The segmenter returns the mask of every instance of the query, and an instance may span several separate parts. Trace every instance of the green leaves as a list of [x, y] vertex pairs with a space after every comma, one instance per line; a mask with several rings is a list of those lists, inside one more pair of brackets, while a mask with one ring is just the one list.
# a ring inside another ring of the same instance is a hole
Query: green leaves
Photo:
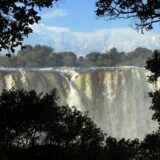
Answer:
[[42, 93], [38, 94], [34, 91], [28, 91], [11, 89], [10, 91], [4, 90], [0, 96], [0, 148], [7, 145], [20, 147], [23, 146], [26, 148], [36, 145], [50, 145], [48, 144], [56, 145], [62, 147], [68, 147], [76, 144], [78, 148], [79, 147], [85, 144], [87, 148], [91, 148], [93, 144], [100, 147], [104, 139], [104, 136], [101, 130], [98, 128], [96, 126], [87, 115], [79, 111], [75, 107], [71, 108], [67, 106], [58, 106], [57, 101], [57, 95], [56, 90], [52, 90], [51, 92], [44, 95]]
[[43, 8], [48, 7], [46, 8], [52, 7], [53, 3], [59, 0], [44, 0], [42, 1], [38, 0], [36, 1], [32, 0], [26, 1], [28, 0], [12, 0], [14, 1], [8, 0], [1, 0], [0, 3], [0, 47], [0, 51], [3, 49], [8, 51], [9, 53], [7, 54], [10, 54], [14, 52], [16, 47], [21, 46], [22, 46], [23, 39], [29, 35], [33, 30], [31, 29], [31, 25], [38, 23], [41, 18], [38, 14], [37, 10], [37, 6], [39, 9]]
[[152, 0], [145, 1], [147, 0], [97, 0], [96, 5], [97, 9], [96, 12], [97, 16], [103, 17], [107, 20], [110, 20], [122, 18], [124, 19], [133, 18], [135, 19], [135, 29], [143, 31], [144, 29], [149, 30], [153, 29], [153, 25], [154, 23], [158, 23], [160, 22], [159, 13], [160, 5], [158, 0], [150, 1]]
[[151, 56], [153, 57], [148, 58], [148, 60], [146, 62], [147, 66], [146, 64], [146, 69], [152, 72], [151, 73], [151, 74], [148, 79], [149, 81], [149, 82], [153, 83], [157, 81], [159, 76], [160, 76], [160, 52], [159, 50], [155, 50], [153, 55]]

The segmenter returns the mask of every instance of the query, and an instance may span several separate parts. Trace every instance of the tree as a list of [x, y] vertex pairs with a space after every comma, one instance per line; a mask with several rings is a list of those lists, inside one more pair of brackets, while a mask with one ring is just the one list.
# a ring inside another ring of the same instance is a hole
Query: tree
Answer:
[[10, 53], [14, 52], [15, 50], [14, 48], [18, 46], [22, 46], [22, 42], [24, 38], [30, 34], [33, 30], [32, 31], [31, 25], [32, 25], [39, 22], [38, 21], [42, 18], [38, 15], [37, 9], [41, 10], [41, 9], [46, 7], [47, 8], [52, 7], [53, 3], [57, 2], [59, 0], [28, 0], [1, 0], [0, 3], [0, 51], [2, 51], [2, 49], [7, 50], [8, 50], [9, 53], [6, 55], [10, 56]]
[[155, 132], [151, 134], [146, 135], [146, 136], [142, 142], [141, 143], [139, 149], [140, 154], [139, 155], [138, 160], [146, 159], [149, 160], [147, 159], [152, 160], [159, 160], [160, 156], [160, 134], [158, 130], [157, 132]]
[[70, 51], [66, 52], [61, 52], [59, 53], [63, 62], [63, 65], [69, 67], [75, 66], [76, 64], [77, 57], [75, 53]]
[[108, 20], [114, 20], [118, 18], [129, 19], [127, 18], [132, 18], [136, 19], [135, 24], [136, 29], [144, 31], [142, 30], [144, 29], [149, 30], [153, 28], [153, 24], [159, 22], [160, 22], [160, 15], [159, 11], [160, 9], [160, 5], [159, 0], [117, 0], [97, 0], [96, 4], [97, 8], [96, 12], [97, 16], [103, 17]]
[[55, 159], [57, 154], [62, 156], [64, 160], [64, 158], [78, 156], [80, 157], [87, 156], [91, 158], [92, 155], [96, 156], [96, 154], [103, 144], [104, 136], [100, 128], [97, 128], [95, 124], [91, 120], [86, 113], [83, 114], [74, 107], [70, 108], [67, 106], [59, 106], [57, 102], [58, 97], [57, 96], [56, 90], [53, 90], [49, 93], [43, 95], [42, 93], [38, 94], [34, 91], [28, 91], [12, 89], [8, 91], [4, 90], [0, 96], [0, 158], [4, 159], [8, 157], [14, 153], [17, 159], [17, 154], [21, 153], [23, 159], [26, 155], [27, 159], [31, 159], [35, 156], [42, 157], [45, 155], [50, 156], [50, 158]]
[[137, 154], [139, 149], [140, 143], [138, 139], [132, 140], [133, 141], [129, 140], [126, 140], [123, 138], [119, 140], [115, 138], [111, 137], [107, 137], [106, 140], [106, 142], [104, 148], [104, 152], [103, 157], [104, 155], [103, 159], [112, 160], [127, 160], [136, 159]]
[[159, 50], [155, 50], [153, 55], [149, 58], [148, 59], [146, 62], [147, 66], [146, 64], [146, 70], [147, 68], [150, 72], [151, 70], [152, 75], [149, 76], [149, 82], [153, 83], [157, 81], [158, 79], [159, 76], [160, 78], [160, 51]]
[[[146, 68], [147, 69], [150, 71], [151, 71], [151, 75], [148, 78], [149, 82], [151, 83], [155, 83], [155, 84], [159, 81], [158, 79], [160, 76], [160, 52], [159, 50], [155, 50], [154, 55], [153, 53], [152, 57], [148, 58], [147, 62], [145, 63], [147, 63]], [[152, 119], [157, 121], [159, 125], [159, 131], [160, 129], [160, 90], [159, 88], [155, 88], [157, 89], [153, 92], [149, 93], [149, 94], [152, 99], [152, 106], [149, 108], [154, 111], [154, 113], [152, 117]], [[156, 87], [158, 87], [157, 84]]]

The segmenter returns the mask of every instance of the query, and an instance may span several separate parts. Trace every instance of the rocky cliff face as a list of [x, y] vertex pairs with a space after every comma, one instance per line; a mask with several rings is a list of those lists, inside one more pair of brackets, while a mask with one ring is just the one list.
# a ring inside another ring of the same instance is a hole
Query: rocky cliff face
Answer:
[[137, 137], [141, 139], [148, 133], [156, 129], [157, 124], [151, 120], [152, 112], [149, 108], [151, 104], [151, 100], [148, 95], [148, 91], [153, 91], [155, 87], [149, 84], [146, 77], [147, 73], [148, 72], [141, 68], [129, 67], [123, 67], [119, 68], [94, 68], [84, 69], [78, 68], [57, 68], [35, 69], [14, 69], [0, 68], [0, 91], [5, 88], [5, 89], [9, 89], [13, 87], [18, 88], [23, 88], [27, 90], [31, 90], [33, 89], [39, 92], [47, 92], [54, 88], [57, 88], [60, 99], [59, 104], [67, 104], [70, 106], [76, 106], [79, 110], [84, 111], [89, 111], [89, 114], [91, 117], [97, 124], [100, 127], [108, 134], [115, 137], [120, 138], [124, 137], [133, 139]]

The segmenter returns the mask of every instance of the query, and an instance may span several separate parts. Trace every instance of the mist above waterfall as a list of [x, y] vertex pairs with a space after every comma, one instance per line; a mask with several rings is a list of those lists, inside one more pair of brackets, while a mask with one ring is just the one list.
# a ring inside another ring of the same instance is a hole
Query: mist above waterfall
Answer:
[[114, 67], [106, 68], [108, 67], [94, 68], [62, 68], [28, 69], [0, 68], [0, 83], [1, 89], [10, 89], [13, 87], [28, 90], [35, 90], [38, 92], [47, 92], [56, 87], [60, 98], [59, 103], [62, 105], [76, 106], [79, 110], [84, 111], [88, 111], [90, 116], [95, 123], [100, 127], [109, 135], [119, 138], [123, 137], [132, 139], [137, 137], [141, 139], [146, 135], [144, 134], [150, 133], [157, 128], [157, 123], [151, 120], [152, 112], [149, 108], [151, 104], [151, 100], [148, 95], [148, 92], [154, 90], [154, 86], [148, 83], [146, 77], [148, 73], [145, 69], [136, 67]]

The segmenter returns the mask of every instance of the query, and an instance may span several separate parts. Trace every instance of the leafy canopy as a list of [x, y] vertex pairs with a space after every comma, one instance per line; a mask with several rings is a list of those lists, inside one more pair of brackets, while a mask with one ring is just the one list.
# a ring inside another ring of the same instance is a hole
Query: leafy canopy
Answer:
[[0, 148], [4, 146], [9, 146], [28, 147], [38, 145], [42, 146], [50, 144], [56, 146], [65, 147], [74, 145], [83, 146], [83, 149], [87, 149], [100, 146], [103, 144], [104, 136], [100, 128], [97, 128], [96, 126], [87, 115], [86, 113], [83, 114], [74, 107], [70, 108], [67, 106], [59, 106], [56, 99], [58, 99], [56, 90], [52, 90], [50, 93], [42, 94], [43, 93], [38, 94], [34, 91], [28, 91], [12, 89], [8, 91], [6, 89], [1, 93], [0, 98]]
[[104, 17], [108, 20], [113, 20], [118, 18], [129, 19], [127, 18], [132, 18], [137, 21], [135, 21], [135, 26], [138, 31], [139, 29], [143, 31], [143, 29], [149, 30], [153, 28], [153, 24], [157, 22], [160, 22], [160, 14], [159, 9], [160, 11], [160, 5], [159, 0], [117, 0], [97, 0], [96, 4], [97, 8], [96, 12], [97, 16]]
[[14, 52], [15, 50], [14, 48], [18, 46], [22, 46], [22, 42], [24, 38], [25, 37], [29, 35], [33, 30], [32, 31], [31, 25], [32, 25], [39, 22], [38, 21], [42, 18], [38, 15], [37, 9], [41, 10], [43, 8], [48, 7], [46, 8], [52, 7], [53, 3], [59, 0], [1, 0], [0, 3], [0, 52], [3, 48], [4, 49], [9, 51], [8, 57], [10, 54], [10, 52]]

